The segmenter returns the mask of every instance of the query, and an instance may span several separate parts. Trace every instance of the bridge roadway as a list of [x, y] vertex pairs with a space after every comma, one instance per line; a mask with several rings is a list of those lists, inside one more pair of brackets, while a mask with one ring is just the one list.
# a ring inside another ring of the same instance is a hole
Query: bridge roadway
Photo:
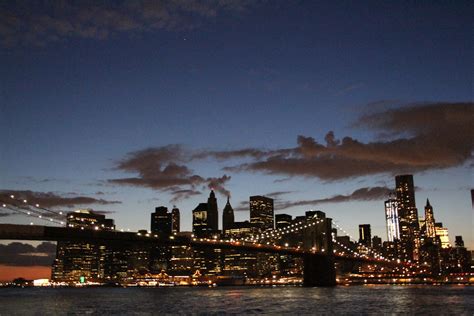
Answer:
[[335, 285], [335, 273], [334, 264], [335, 260], [352, 261], [369, 263], [388, 264], [378, 259], [345, 256], [312, 251], [290, 247], [277, 246], [240, 241], [231, 241], [215, 239], [211, 239], [195, 238], [183, 236], [174, 236], [162, 238], [157, 235], [132, 232], [111, 231], [103, 230], [85, 230], [73, 228], [31, 225], [0, 224], [0, 240], [24, 240], [47, 241], [68, 241], [99, 242], [129, 244], [134, 244], [141, 243], [159, 245], [184, 245], [192, 247], [196, 249], [226, 249], [239, 250], [247, 252], [254, 252], [273, 253], [296, 256], [304, 258], [304, 284], [310, 286], [330, 286]]

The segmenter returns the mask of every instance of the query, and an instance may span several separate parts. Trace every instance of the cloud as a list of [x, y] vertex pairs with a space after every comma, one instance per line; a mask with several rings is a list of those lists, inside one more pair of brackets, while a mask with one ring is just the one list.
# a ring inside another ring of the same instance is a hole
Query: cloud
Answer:
[[393, 190], [386, 187], [364, 187], [354, 191], [348, 195], [337, 195], [327, 198], [311, 200], [306, 200], [291, 202], [293, 201], [284, 201], [277, 204], [274, 208], [281, 209], [286, 209], [291, 207], [304, 206], [311, 206], [326, 203], [337, 203], [353, 201], [365, 201], [386, 199]]
[[249, 205], [249, 201], [247, 200], [248, 201], [243, 201], [239, 202], [237, 206], [232, 208], [235, 211], [249, 211], [250, 206]]
[[189, 189], [179, 189], [172, 191], [173, 198], [169, 201], [172, 203], [174, 203], [181, 200], [187, 199], [191, 197], [196, 195], [200, 195], [201, 193], [200, 191]]
[[44, 242], [35, 247], [29, 244], [14, 242], [7, 245], [0, 244], [0, 264], [12, 266], [51, 266], [55, 258], [56, 252], [56, 245], [48, 242]]
[[101, 205], [120, 204], [120, 201], [112, 201], [84, 196], [62, 196], [55, 193], [49, 192], [20, 191], [15, 190], [0, 190], [0, 202], [11, 204], [10, 195], [14, 195], [15, 199], [19, 199], [21, 200], [26, 199], [30, 205], [37, 204], [45, 208], [65, 206], [66, 207], [73, 207], [78, 205], [82, 205], [97, 204]]
[[146, 32], [163, 29], [168, 30], [183, 30], [195, 28], [205, 19], [213, 18], [222, 12], [241, 12], [254, 5], [256, 1], [220, 0], [209, 0], [205, 1], [191, 0], [182, 1], [154, 0], [129, 1], [125, 0], [111, 1], [44, 1], [38, 2], [32, 1], [5, 1], [0, 4], [0, 35], [4, 46], [14, 46], [19, 45], [32, 46], [42, 46], [46, 44], [71, 38], [85, 38], [101, 40], [120, 34], [126, 33], [134, 36]]
[[196, 153], [185, 149], [179, 145], [173, 144], [168, 146], [149, 148], [129, 153], [125, 158], [117, 162], [116, 169], [127, 172], [132, 172], [137, 174], [137, 176], [124, 178], [109, 179], [108, 182], [114, 184], [144, 187], [162, 191], [169, 191], [172, 195], [171, 203], [200, 193], [195, 189], [200, 186], [215, 190], [224, 195], [230, 195], [230, 191], [225, 188], [226, 183], [232, 178], [225, 174], [220, 177], [204, 177], [193, 173], [191, 169], [184, 164], [193, 160], [205, 158], [202, 156], [196, 159]]
[[280, 196], [289, 194], [295, 192], [293, 191], [275, 191], [277, 192], [272, 192], [265, 194], [265, 196], [270, 197], [274, 199], [280, 197]]
[[350, 137], [337, 139], [332, 131], [328, 132], [325, 137], [326, 144], [318, 143], [314, 138], [301, 135], [297, 137], [297, 147], [277, 150], [267, 157], [223, 169], [229, 171], [258, 171], [271, 174], [294, 176], [314, 177], [329, 181], [385, 173], [409, 173], [460, 166], [471, 160], [474, 146], [474, 103], [433, 103], [429, 104], [415, 104], [396, 109], [391, 109], [360, 117], [353, 126], [384, 134], [386, 139], [365, 143]]
[[393, 109], [383, 109], [371, 114], [362, 115], [352, 126], [365, 129], [379, 135], [376, 141], [364, 142], [349, 136], [338, 139], [333, 131], [329, 131], [324, 138], [324, 142], [320, 143], [313, 137], [301, 135], [297, 136], [295, 147], [274, 149], [246, 148], [231, 150], [190, 150], [175, 144], [132, 152], [116, 163], [116, 169], [137, 174], [136, 176], [113, 179], [109, 179], [108, 183], [136, 186], [171, 192], [175, 201], [197, 194], [197, 188], [212, 188], [224, 195], [231, 194], [225, 187], [231, 177], [226, 174], [220, 177], [204, 177], [193, 172], [187, 165], [197, 160], [212, 159], [229, 162], [237, 160], [239, 164], [222, 168], [228, 172], [259, 172], [272, 175], [282, 175], [288, 179], [295, 176], [320, 179], [324, 181], [334, 181], [380, 174], [388, 174], [413, 173], [460, 166], [472, 160], [474, 145], [474, 103], [428, 103], [424, 104], [411, 104]]

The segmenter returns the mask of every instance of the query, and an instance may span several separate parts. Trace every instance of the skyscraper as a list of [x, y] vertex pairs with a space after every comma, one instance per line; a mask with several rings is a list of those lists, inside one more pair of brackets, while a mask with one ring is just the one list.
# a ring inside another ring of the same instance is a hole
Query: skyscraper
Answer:
[[449, 233], [448, 228], [445, 227], [444, 228], [442, 223], [436, 223], [435, 226], [435, 234], [437, 239], [439, 240], [441, 248], [445, 249], [451, 247], [451, 245], [449, 239]]
[[370, 247], [371, 247], [371, 231], [370, 224], [360, 224], [359, 227], [359, 243], [360, 243], [365, 246]]
[[215, 232], [219, 231], [218, 230], [218, 209], [217, 202], [214, 191], [212, 189], [211, 191], [208, 200], [208, 215], [207, 213], [208, 219], [208, 224], [211, 230]]
[[163, 206], [155, 207], [155, 212], [151, 214], [151, 233], [158, 234], [162, 236], [167, 236], [171, 235], [172, 227], [172, 214], [168, 212], [168, 208]]
[[227, 231], [225, 230], [231, 229], [234, 223], [234, 212], [232, 206], [230, 205], [229, 196], [227, 199], [227, 202], [223, 210], [223, 223], [222, 232], [224, 233]]
[[399, 175], [395, 177], [396, 183], [396, 189], [400, 227], [400, 237], [401, 251], [400, 255], [402, 259], [409, 260], [413, 260], [417, 261], [419, 256], [420, 242], [420, 232], [419, 227], [418, 214], [415, 202], [415, 195], [413, 177], [412, 175]]
[[180, 231], [180, 212], [178, 208], [174, 207], [173, 208], [171, 213], [172, 221], [172, 233], [179, 233]]
[[385, 206], [386, 225], [387, 235], [387, 239], [390, 243], [400, 239], [399, 222], [398, 209], [397, 204], [397, 200], [393, 199], [389, 199], [384, 202]]
[[208, 223], [208, 207], [207, 203], [201, 203], [192, 211], [193, 217], [192, 230], [194, 234], [198, 237], [207, 237], [211, 235], [212, 231]]
[[[167, 207], [161, 206], [155, 208], [155, 212], [151, 214], [151, 232], [165, 238], [170, 236], [172, 231], [172, 214], [169, 212]], [[171, 260], [171, 248], [168, 246], [162, 246], [164, 245], [156, 246], [154, 245], [151, 250], [150, 255], [150, 265], [151, 271], [156, 273], [164, 270], [168, 269], [170, 258]]]
[[431, 205], [430, 204], [429, 199], [427, 199], [425, 209], [425, 234], [427, 238], [429, 238], [434, 239], [436, 235], [435, 228], [435, 222], [433, 209]]
[[270, 230], [274, 229], [274, 203], [273, 199], [263, 196], [250, 196], [250, 223], [262, 231]]
[[[52, 271], [52, 279], [57, 282], [77, 283], [87, 281], [102, 281], [106, 278], [107, 250], [107, 245], [100, 243], [92, 242], [58, 241], [57, 246], [56, 258], [54, 261]], [[112, 219], [106, 219], [104, 215], [88, 210], [78, 210], [67, 214], [67, 227], [72, 229], [89, 230], [104, 230], [113, 231], [115, 227]]]

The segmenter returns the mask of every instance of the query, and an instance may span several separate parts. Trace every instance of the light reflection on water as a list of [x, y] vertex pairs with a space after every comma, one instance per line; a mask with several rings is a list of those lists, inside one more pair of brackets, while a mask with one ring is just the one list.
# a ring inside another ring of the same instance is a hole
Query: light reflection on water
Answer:
[[61, 289], [41, 288], [14, 289], [10, 288], [0, 289], [0, 315], [102, 314], [130, 314], [135, 315], [166, 314], [223, 314], [227, 313], [250, 314], [270, 313], [286, 314], [369, 313], [406, 313], [474, 315], [474, 286], [387, 286], [360, 286], [325, 288], [284, 287], [274, 288], [225, 287], [215, 288], [188, 288], [184, 287], [172, 288], [65, 288]]

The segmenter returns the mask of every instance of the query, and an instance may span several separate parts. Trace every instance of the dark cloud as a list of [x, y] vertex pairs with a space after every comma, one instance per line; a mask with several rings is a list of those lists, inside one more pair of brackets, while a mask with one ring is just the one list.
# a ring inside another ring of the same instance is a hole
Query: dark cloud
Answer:
[[432, 103], [430, 104], [414, 104], [394, 109], [384, 110], [360, 117], [354, 124], [355, 128], [365, 128], [385, 137], [372, 142], [363, 142], [348, 136], [339, 140], [332, 130], [324, 136], [324, 143], [319, 143], [315, 138], [301, 135], [297, 137], [297, 146], [272, 150], [265, 150], [258, 148], [246, 148], [234, 150], [187, 150], [178, 144], [146, 149], [130, 153], [122, 160], [117, 163], [117, 170], [136, 173], [136, 177], [109, 179], [110, 183], [145, 187], [165, 191], [177, 192], [173, 200], [189, 197], [185, 192], [194, 193], [197, 187], [212, 188], [224, 195], [231, 194], [225, 187], [230, 178], [227, 174], [220, 177], [204, 177], [193, 172], [187, 165], [195, 160], [212, 159], [227, 161], [239, 159], [241, 163], [236, 166], [228, 166], [223, 169], [230, 172], [259, 172], [275, 175], [313, 177], [328, 181], [332, 181], [378, 174], [412, 173], [459, 166], [471, 160], [474, 147], [474, 103]]
[[381, 200], [386, 199], [393, 190], [386, 187], [364, 187], [356, 190], [348, 195], [337, 195], [327, 198], [311, 200], [305, 200], [293, 202], [289, 201], [284, 201], [279, 203], [274, 207], [277, 209], [286, 209], [291, 207], [304, 206], [312, 206], [325, 203], [337, 203], [353, 201], [360, 201]]
[[112, 214], [116, 213], [116, 211], [110, 210], [101, 210], [89, 209], [89, 210], [94, 212], [98, 214], [106, 215], [108, 214]]
[[162, 29], [171, 30], [178, 30], [191, 29], [199, 25], [202, 19], [216, 16], [221, 12], [239, 12], [255, 4], [255, 1], [228, 0], [208, 0], [204, 1], [192, 0], [181, 1], [155, 0], [145, 0], [129, 1], [125, 0], [111, 1], [93, 1], [89, 0], [75, 1], [36, 1], [21, 0], [17, 1], [4, 1], [0, 3], [0, 35], [4, 46], [26, 45], [42, 46], [50, 42], [60, 41], [69, 38], [86, 38], [102, 40], [114, 35], [126, 33], [133, 36], [144, 32]]
[[270, 174], [280, 174], [292, 176], [316, 177], [327, 181], [384, 173], [408, 173], [459, 166], [471, 160], [474, 147], [474, 103], [435, 103], [431, 104], [418, 104], [387, 110], [373, 114], [362, 116], [353, 126], [364, 128], [384, 134], [386, 139], [374, 142], [364, 143], [350, 137], [345, 137], [341, 140], [337, 139], [332, 131], [328, 132], [325, 138], [326, 144], [318, 143], [314, 138], [300, 135], [297, 139], [297, 147], [280, 150], [264, 159], [259, 159], [233, 167], [224, 168], [229, 171], [259, 171]]
[[53, 207], [58, 207], [62, 206], [69, 207], [73, 207], [78, 205], [82, 205], [97, 204], [101, 205], [118, 204], [122, 202], [118, 201], [112, 201], [84, 196], [62, 196], [55, 193], [49, 192], [20, 191], [15, 190], [0, 190], [0, 202], [11, 204], [10, 195], [14, 195], [15, 199], [19, 199], [21, 200], [26, 199], [30, 205], [38, 204], [42, 207], [48, 208]]
[[208, 188], [216, 191], [226, 196], [230, 196], [230, 191], [226, 190], [224, 186], [231, 178], [230, 176], [224, 175], [222, 177], [216, 178], [210, 178], [206, 179], [207, 184]]
[[275, 192], [271, 192], [264, 195], [271, 198], [275, 198], [274, 199], [279, 197], [283, 195], [289, 194], [295, 192], [293, 191], [277, 191]]
[[170, 201], [172, 203], [174, 203], [181, 200], [187, 199], [193, 196], [199, 195], [202, 193], [201, 192], [196, 190], [190, 189], [176, 189], [178, 190], [173, 190], [171, 193], [173, 197]]
[[242, 201], [238, 203], [236, 207], [235, 205], [233, 208], [234, 211], [249, 211], [250, 206], [249, 205], [249, 201]]
[[14, 266], [51, 266], [55, 258], [56, 252], [56, 245], [48, 242], [44, 242], [35, 247], [29, 244], [14, 242], [7, 245], [0, 244], [0, 264]]
[[139, 174], [133, 177], [113, 179], [109, 179], [108, 182], [114, 184], [144, 187], [169, 192], [173, 195], [172, 202], [186, 198], [200, 193], [195, 189], [200, 185], [216, 191], [224, 195], [230, 195], [230, 192], [225, 188], [225, 184], [232, 178], [228, 175], [224, 175], [220, 177], [204, 177], [193, 173], [193, 171], [184, 164], [194, 159], [204, 159], [195, 157], [196, 153], [186, 150], [181, 145], [168, 145], [161, 147], [149, 148], [142, 150], [129, 153], [126, 157], [117, 163], [116, 169], [128, 172], [133, 172]]
[[197, 159], [214, 158], [220, 160], [225, 160], [239, 158], [250, 157], [258, 159], [262, 158], [269, 155], [273, 155], [273, 151], [266, 151], [258, 149], [252, 148], [243, 148], [245, 149], [222, 151], [211, 151], [213, 150], [207, 151], [203, 150], [198, 152], [193, 155], [193, 159]]

